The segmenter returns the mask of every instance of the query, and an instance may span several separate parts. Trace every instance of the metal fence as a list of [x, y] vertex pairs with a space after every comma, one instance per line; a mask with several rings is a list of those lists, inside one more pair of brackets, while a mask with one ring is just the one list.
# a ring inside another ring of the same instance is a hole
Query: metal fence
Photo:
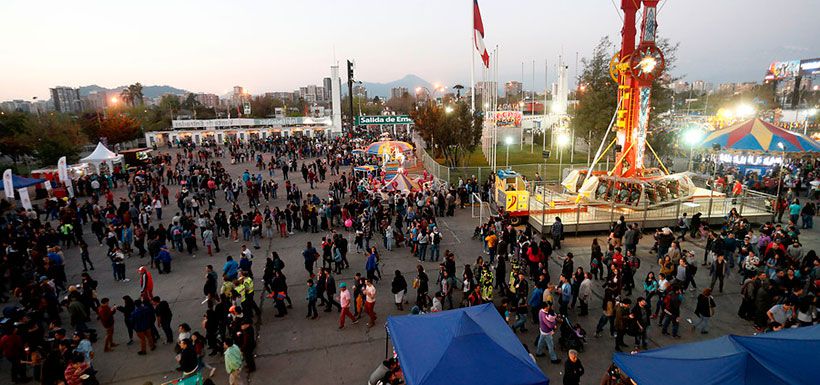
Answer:
[[[423, 164], [426, 170], [431, 173], [434, 177], [451, 184], [457, 184], [459, 179], [466, 180], [471, 178], [475, 178], [480, 181], [484, 180], [493, 172], [491, 166], [461, 167], [448, 167], [437, 162], [426, 150], [426, 144], [419, 136], [415, 135], [413, 141], [416, 148], [416, 156]], [[513, 170], [518, 172], [527, 177], [528, 180], [535, 180], [537, 175], [543, 180], [549, 182], [557, 183], [565, 177], [573, 170], [585, 170], [589, 167], [585, 164], [557, 164], [533, 163], [531, 164], [521, 164], [509, 165]], [[603, 162], [595, 166], [595, 171], [606, 170], [606, 166]]]
[[[614, 203], [588, 203], [580, 202], [572, 204], [571, 195], [561, 194], [554, 184], [539, 182], [534, 182], [529, 185], [532, 199], [530, 201], [530, 224], [537, 230], [549, 231], [555, 217], [560, 217], [567, 232], [578, 232], [606, 230], [612, 222], [618, 220], [622, 215], [628, 223], [638, 223], [643, 228], [674, 227], [677, 221], [685, 212], [690, 219], [696, 213], [702, 213], [702, 221], [714, 224], [722, 223], [733, 208], [753, 222], [760, 223], [771, 219], [771, 203], [773, 196], [754, 191], [746, 190], [740, 196], [728, 197], [724, 195], [698, 196], [681, 201], [672, 202], [658, 207], [637, 207]], [[549, 202], [556, 202], [558, 206], [553, 206]]]

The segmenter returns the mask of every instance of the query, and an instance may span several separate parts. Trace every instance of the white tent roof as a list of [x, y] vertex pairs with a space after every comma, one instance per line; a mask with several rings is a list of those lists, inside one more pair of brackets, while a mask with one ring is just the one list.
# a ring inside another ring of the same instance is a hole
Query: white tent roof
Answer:
[[97, 146], [93, 152], [88, 156], [81, 160], [82, 162], [95, 163], [99, 163], [107, 161], [116, 161], [121, 160], [122, 156], [115, 153], [106, 148], [100, 141]]

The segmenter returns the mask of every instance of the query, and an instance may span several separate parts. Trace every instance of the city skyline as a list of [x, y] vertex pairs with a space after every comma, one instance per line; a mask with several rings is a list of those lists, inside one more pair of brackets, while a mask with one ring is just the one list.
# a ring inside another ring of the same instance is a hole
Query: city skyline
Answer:
[[[401, 7], [372, 0], [354, 2], [270, 3], [243, 0], [228, 7], [214, 0], [195, 3], [146, 1], [138, 4], [93, 2], [87, 8], [57, 1], [44, 1], [39, 12], [31, 12], [30, 3], [13, 0], [0, 5], [0, 13], [6, 16], [0, 26], [1, 33], [26, 37], [9, 40], [2, 54], [4, 71], [0, 71], [0, 100], [49, 98], [49, 89], [58, 86], [75, 87], [94, 84], [112, 88], [133, 83], [169, 85], [197, 92], [225, 95], [235, 85], [243, 85], [252, 94], [293, 90], [306, 84], [320, 84], [335, 59], [341, 66], [347, 58], [356, 60], [356, 77], [369, 82], [389, 82], [410, 73], [444, 85], [469, 84], [471, 17], [471, 1], [427, 3], [412, 7]], [[659, 36], [681, 43], [675, 75], [686, 80], [703, 80], [711, 83], [761, 81], [770, 61], [820, 57], [820, 26], [811, 19], [820, 11], [820, 3], [804, 0], [791, 0], [788, 8], [803, 10], [789, 16], [789, 29], [771, 25], [771, 6], [761, 0], [728, 0], [719, 2], [693, 1], [662, 1], [659, 8]], [[562, 49], [571, 79], [576, 75], [575, 53], [587, 57], [603, 35], [618, 43], [621, 22], [612, 3], [601, 0], [593, 4], [526, 1], [511, 6], [486, 0], [480, 2], [488, 50], [499, 44], [499, 84], [523, 80], [524, 89], [544, 89], [544, 59], [550, 62], [549, 84], [555, 81], [554, 65]], [[477, 63], [475, 81], [483, 81]], [[123, 23], [122, 14], [137, 23]], [[532, 79], [532, 60], [535, 64], [535, 84]]]

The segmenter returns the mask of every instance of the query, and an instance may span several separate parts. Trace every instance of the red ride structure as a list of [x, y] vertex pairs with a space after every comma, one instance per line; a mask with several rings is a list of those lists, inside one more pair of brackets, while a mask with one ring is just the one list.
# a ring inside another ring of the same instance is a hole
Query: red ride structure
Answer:
[[[611, 76], [618, 84], [618, 106], [615, 130], [617, 131], [617, 142], [621, 150], [616, 154], [615, 177], [643, 177], [645, 172], [643, 163], [649, 120], [651, 93], [651, 86], [657, 76], [663, 72], [665, 65], [664, 55], [656, 45], [657, 22], [656, 17], [658, 0], [622, 0], [621, 8], [624, 12], [621, 50], [613, 57], [610, 67]], [[635, 25], [636, 15], [642, 3], [644, 7], [639, 45], [635, 46], [636, 29]]]

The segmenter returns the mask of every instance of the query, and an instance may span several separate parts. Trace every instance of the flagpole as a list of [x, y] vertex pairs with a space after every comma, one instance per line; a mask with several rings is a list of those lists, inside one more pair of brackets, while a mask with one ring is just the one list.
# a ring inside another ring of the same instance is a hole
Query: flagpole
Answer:
[[471, 72], [470, 70], [471, 78], [471, 110], [474, 114], [476, 110], [475, 105], [475, 95], [474, 64], [475, 50], [476, 50], [474, 41], [475, 39], [475, 5], [473, 0], [471, 3], [472, 14], [472, 18], [470, 23], [471, 35], [470, 40], [471, 62]]

